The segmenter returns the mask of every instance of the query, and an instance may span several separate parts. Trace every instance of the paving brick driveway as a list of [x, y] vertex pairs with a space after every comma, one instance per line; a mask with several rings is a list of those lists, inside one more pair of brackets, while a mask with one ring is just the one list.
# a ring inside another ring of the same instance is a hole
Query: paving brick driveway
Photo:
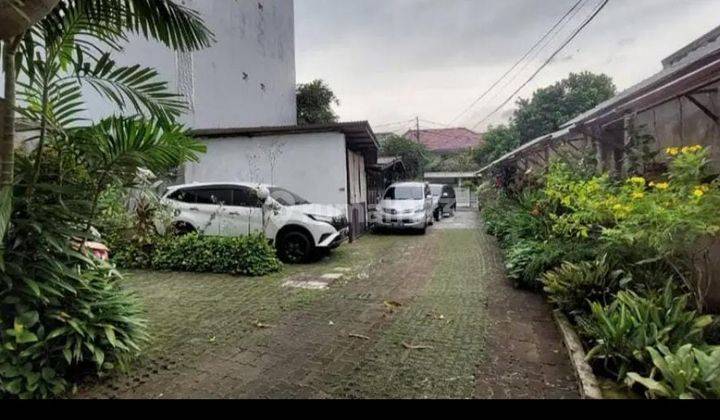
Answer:
[[[130, 373], [81, 387], [78, 397], [145, 398], [429, 398], [578, 397], [572, 372], [545, 303], [539, 297], [514, 290], [504, 278], [503, 265], [493, 239], [481, 233], [476, 212], [460, 212], [453, 221], [447, 220], [424, 236], [388, 234], [366, 236], [354, 244], [345, 246], [326, 260], [314, 265], [287, 267], [281, 274], [259, 279], [165, 273], [135, 273], [127, 282], [145, 301], [154, 339], [148, 351]], [[282, 286], [289, 279], [318, 279], [331, 272], [344, 275], [325, 290], [306, 290]]]

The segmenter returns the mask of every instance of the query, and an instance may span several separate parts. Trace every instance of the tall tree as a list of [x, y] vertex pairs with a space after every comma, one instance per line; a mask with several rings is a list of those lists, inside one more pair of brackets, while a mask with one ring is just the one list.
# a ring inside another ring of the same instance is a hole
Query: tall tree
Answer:
[[572, 73], [566, 78], [552, 85], [535, 91], [530, 99], [518, 99], [517, 108], [508, 124], [490, 128], [485, 135], [485, 145], [476, 151], [475, 159], [479, 164], [484, 165], [490, 163], [503, 155], [528, 142], [544, 135], [557, 131], [560, 126], [601, 103], [613, 97], [616, 93], [616, 88], [611, 78], [607, 75], [588, 72]]
[[508, 125], [490, 126], [483, 136], [484, 144], [479, 148], [474, 150], [474, 159], [479, 165], [484, 166], [498, 159], [508, 152], [520, 146], [520, 138], [514, 124], [506, 124]]
[[299, 125], [306, 125], [332, 123], [338, 121], [338, 117], [333, 110], [333, 105], [337, 106], [341, 103], [329, 86], [322, 80], [318, 79], [306, 84], [300, 84], [297, 88], [297, 120]]
[[413, 179], [418, 179], [422, 177], [426, 168], [431, 162], [427, 148], [421, 144], [402, 136], [393, 135], [386, 138], [381, 145], [381, 156], [398, 157], [402, 158], [403, 163], [406, 169], [408, 178]]
[[587, 72], [572, 73], [566, 78], [550, 86], [537, 90], [530, 99], [520, 99], [517, 103], [518, 108], [514, 113], [514, 121], [521, 143], [525, 143], [536, 138], [558, 130], [560, 126], [586, 111], [611, 98], [616, 95], [616, 88], [611, 78], [606, 75]]

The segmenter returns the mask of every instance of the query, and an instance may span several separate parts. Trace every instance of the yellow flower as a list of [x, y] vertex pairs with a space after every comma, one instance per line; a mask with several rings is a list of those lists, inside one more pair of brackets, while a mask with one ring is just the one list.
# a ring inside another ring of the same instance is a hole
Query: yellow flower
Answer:
[[640, 177], [633, 177], [628, 180], [629, 184], [630, 183], [642, 186], [645, 186], [646, 182], [646, 181], [644, 178]]
[[669, 187], [669, 183], [665, 182], [661, 183], [659, 183], [654, 185], [655, 188], [659, 190], [667, 190]]
[[706, 193], [710, 191], [710, 186], [708, 184], [704, 184], [699, 187], [704, 193]]
[[676, 156], [680, 154], [680, 149], [676, 147], [673, 147], [666, 149], [666, 153], [671, 156]]
[[645, 197], [645, 193], [641, 192], [634, 192], [632, 195], [633, 199], [641, 199]]
[[700, 198], [704, 196], [705, 194], [705, 192], [700, 188], [696, 188], [693, 194], [695, 197]]

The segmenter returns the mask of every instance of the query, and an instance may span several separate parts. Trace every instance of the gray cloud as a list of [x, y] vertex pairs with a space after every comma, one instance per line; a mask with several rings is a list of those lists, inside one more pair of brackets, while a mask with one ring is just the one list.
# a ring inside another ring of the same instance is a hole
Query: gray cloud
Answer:
[[[428, 120], [448, 121], [468, 105], [534, 43], [576, 0], [295, 0], [298, 80], [304, 81], [320, 77], [329, 82], [343, 102], [338, 112], [345, 119], [369, 119], [377, 125], [420, 114]], [[608, 73], [623, 89], [660, 69], [661, 59], [716, 25], [719, 0], [611, 0], [608, 7], [566, 51], [562, 54], [522, 94], [527, 95], [535, 88], [549, 84], [574, 71], [588, 70]], [[586, 4], [573, 21], [512, 85], [490, 97], [459, 122], [470, 126], [495, 107], [546, 58], [553, 46], [558, 45], [599, 0], [587, 0]]]

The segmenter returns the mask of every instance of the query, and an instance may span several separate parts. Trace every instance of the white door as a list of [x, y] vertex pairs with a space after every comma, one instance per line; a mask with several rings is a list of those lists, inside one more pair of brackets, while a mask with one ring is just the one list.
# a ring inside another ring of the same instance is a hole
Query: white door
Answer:
[[232, 192], [232, 199], [229, 205], [225, 207], [222, 216], [220, 229], [223, 236], [242, 236], [251, 233], [259, 232], [263, 230], [261, 203], [255, 190], [245, 187], [233, 187]]
[[197, 230], [207, 235], [225, 236], [222, 229], [224, 220], [227, 212], [227, 204], [232, 202], [232, 190], [228, 188], [223, 188], [213, 187], [211, 188], [198, 188], [193, 191], [197, 198], [195, 206], [190, 206], [190, 213], [194, 215], [193, 219], [197, 220]]

